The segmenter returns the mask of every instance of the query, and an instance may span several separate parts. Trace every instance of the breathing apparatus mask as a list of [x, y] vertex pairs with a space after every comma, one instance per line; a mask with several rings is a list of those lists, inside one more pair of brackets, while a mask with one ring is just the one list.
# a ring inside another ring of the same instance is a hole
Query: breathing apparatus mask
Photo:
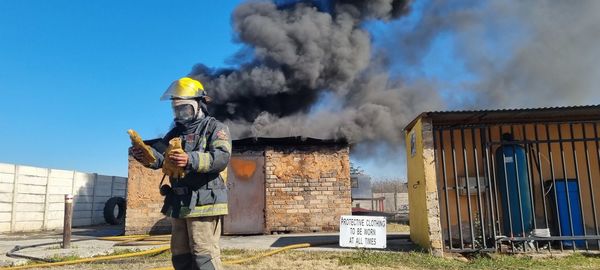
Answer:
[[198, 100], [193, 99], [172, 99], [172, 106], [174, 117], [174, 121], [179, 124], [183, 124], [184, 125], [202, 117], [202, 112], [199, 108]]

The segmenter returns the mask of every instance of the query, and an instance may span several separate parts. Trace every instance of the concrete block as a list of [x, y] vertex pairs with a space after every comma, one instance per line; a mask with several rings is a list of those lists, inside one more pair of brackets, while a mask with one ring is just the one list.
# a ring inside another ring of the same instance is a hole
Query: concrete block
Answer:
[[125, 190], [126, 188], [126, 183], [120, 183], [115, 181], [113, 184], [113, 190], [117, 190], [120, 189]]
[[73, 218], [91, 218], [92, 214], [91, 210], [82, 210], [84, 211], [78, 210], [74, 210], [73, 214]]
[[45, 200], [45, 195], [41, 194], [20, 194], [15, 198], [16, 200], [16, 202], [25, 203], [38, 203], [42, 202], [42, 204]]
[[50, 172], [49, 177], [52, 178], [56, 178], [69, 179], [69, 180], [73, 178], [74, 171], [66, 170], [50, 169]]
[[27, 176], [42, 177], [47, 178], [48, 174], [48, 169], [44, 168], [35, 167], [18, 165], [18, 168], [19, 176]]
[[48, 186], [55, 187], [62, 187], [67, 188], [70, 190], [72, 189], [73, 179], [69, 178], [59, 178], [51, 177], [53, 178], [49, 178]]
[[95, 202], [94, 205], [94, 211], [103, 211], [106, 201], [107, 200], [103, 200], [99, 202]]
[[1, 183], [0, 181], [0, 190], [1, 192], [5, 192], [9, 193], [13, 192], [13, 186], [15, 186], [11, 183]]
[[95, 186], [95, 189], [94, 194], [97, 196], [110, 196], [111, 194], [111, 182], [99, 181], [98, 181]]
[[79, 218], [75, 219], [75, 217], [72, 222], [72, 226], [75, 227], [87, 226], [92, 225], [92, 221], [91, 218]]
[[43, 222], [41, 221], [25, 221], [21, 222], [16, 222], [13, 231], [17, 232], [24, 231], [32, 231], [39, 230], [43, 229]]
[[14, 174], [15, 170], [15, 165], [12, 164], [0, 163], [0, 173], [3, 173]]
[[11, 183], [11, 185], [14, 181], [14, 174], [2, 173], [0, 173], [0, 183]]
[[59, 211], [48, 211], [47, 216], [47, 220], [61, 220], [61, 222], [64, 218], [64, 208]]
[[8, 202], [8, 203], [12, 202], [12, 198], [13, 194], [12, 192], [10, 193], [0, 192], [0, 202]]
[[32, 185], [45, 186], [47, 183], [47, 177], [43, 176], [22, 175], [21, 175], [18, 175], [18, 179], [17, 180], [18, 184], [28, 184]]
[[48, 210], [49, 211], [64, 211], [64, 203], [49, 203]]
[[85, 186], [75, 187], [74, 195], [85, 196], [92, 196], [94, 191], [93, 190], [93, 185], [88, 185], [90, 186]]
[[0, 222], [10, 222], [12, 219], [12, 213], [10, 212], [0, 212]]
[[101, 203], [103, 204], [112, 197], [109, 195], [105, 196], [95, 196], [95, 198], [94, 202], [97, 203]]
[[106, 221], [104, 219], [104, 212], [102, 211], [95, 211], [93, 216], [92, 216], [94, 223], [95, 224], [99, 224], [106, 223]]
[[11, 212], [12, 210], [12, 203], [8, 202], [0, 202], [0, 212]]
[[41, 185], [21, 184], [20, 182], [17, 186], [17, 191], [19, 195], [24, 194], [46, 194], [46, 187], [45, 185]]
[[45, 210], [45, 206], [43, 202], [41, 203], [16, 203], [15, 208], [17, 212], [44, 212]]
[[99, 174], [97, 180], [100, 182], [107, 183], [111, 183], [112, 181], [112, 176], [100, 175]]
[[75, 183], [75, 187], [76, 189], [79, 188], [83, 186], [92, 187], [94, 183], [93, 183], [95, 178], [95, 174], [91, 174], [85, 173], [75, 172], [75, 176], [74, 179]]
[[64, 228], [63, 227], [64, 220], [60, 219], [61, 220], [48, 220], [46, 223], [46, 229], [48, 230]]
[[11, 223], [9, 222], [0, 222], [0, 233], [9, 232], [10, 232]]
[[73, 207], [73, 211], [77, 212], [78, 211], [91, 211], [92, 209], [92, 203], [84, 203], [76, 202], [78, 203], [74, 203]]
[[53, 203], [64, 203], [64, 198], [66, 193], [64, 194], [50, 194], [48, 197], [48, 202]]
[[84, 196], [78, 195], [74, 197], [74, 202], [75, 204], [82, 203], [92, 203], [93, 201], [93, 197], [91, 196]]
[[103, 217], [104, 216], [94, 216], [92, 219], [92, 225], [106, 224], [106, 222]]
[[116, 177], [114, 178], [115, 180], [115, 184], [117, 183], [122, 184], [126, 184], [127, 182], [127, 178], [125, 177]]
[[15, 216], [15, 220], [18, 222], [23, 221], [21, 222], [39, 221], [43, 221], [44, 216], [43, 212], [16, 212]]
[[125, 199], [126, 195], [126, 190], [122, 189], [123, 190], [114, 190], [113, 193], [113, 197], [117, 196], [120, 197], [124, 197]]
[[72, 189], [72, 187], [70, 186], [49, 186], [48, 189], [48, 194], [57, 195], [62, 195], [71, 193]]

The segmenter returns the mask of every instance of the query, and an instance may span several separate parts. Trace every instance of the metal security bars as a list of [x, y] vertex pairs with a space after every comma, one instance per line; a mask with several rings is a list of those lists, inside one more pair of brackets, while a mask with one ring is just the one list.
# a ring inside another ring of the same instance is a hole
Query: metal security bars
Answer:
[[598, 250], [600, 245], [600, 230], [597, 210], [600, 199], [600, 122], [560, 122], [556, 123], [531, 123], [484, 125], [437, 126], [433, 128], [442, 233], [445, 252], [501, 251], [512, 252], [547, 252], [555, 250]]

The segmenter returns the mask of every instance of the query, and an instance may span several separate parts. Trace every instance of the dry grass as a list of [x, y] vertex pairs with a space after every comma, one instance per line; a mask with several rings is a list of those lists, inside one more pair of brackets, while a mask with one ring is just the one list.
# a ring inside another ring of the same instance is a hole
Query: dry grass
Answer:
[[[364, 269], [379, 269], [383, 270], [392, 269], [413, 269], [401, 266], [393, 267], [386, 266], [366, 265], [361, 263], [357, 264], [352, 263], [345, 264], [339, 260], [342, 258], [348, 258], [348, 252], [329, 252], [307, 251], [290, 251], [292, 252], [283, 253], [245, 264], [239, 265], [227, 265], [225, 269], [238, 270], [246, 269], [261, 270], [275, 269], [296, 270], [337, 269], [341, 270]], [[228, 258], [232, 258], [230, 255]]]
[[[599, 269], [600, 263], [600, 255], [574, 254], [559, 258], [531, 258], [519, 256], [497, 255], [492, 258], [479, 256], [471, 257], [467, 262], [451, 259], [434, 257], [428, 254], [419, 252], [380, 252], [364, 250], [353, 252], [331, 252], [295, 250], [264, 258], [240, 265], [229, 265], [224, 268], [233, 270], [250, 269], [263, 270], [270, 269], [299, 270], [334, 269], [346, 270], [351, 269], [437, 269], [445, 270], [454, 269], [586, 269]], [[55, 268], [51, 269], [76, 269], [80, 270], [89, 269], [107, 270], [112, 269], [148, 269], [170, 266], [170, 253], [165, 253], [155, 256], [143, 257], [92, 264], [75, 265]], [[245, 258], [264, 253], [266, 251], [240, 250], [223, 250], [223, 261]]]

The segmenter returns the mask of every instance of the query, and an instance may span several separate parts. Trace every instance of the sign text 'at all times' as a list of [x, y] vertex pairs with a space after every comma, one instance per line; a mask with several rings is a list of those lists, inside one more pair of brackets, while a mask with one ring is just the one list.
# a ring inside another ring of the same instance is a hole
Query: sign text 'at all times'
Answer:
[[340, 246], [345, 247], [386, 248], [386, 221], [385, 217], [359, 216], [342, 216], [340, 219], [340, 237], [339, 242]]

